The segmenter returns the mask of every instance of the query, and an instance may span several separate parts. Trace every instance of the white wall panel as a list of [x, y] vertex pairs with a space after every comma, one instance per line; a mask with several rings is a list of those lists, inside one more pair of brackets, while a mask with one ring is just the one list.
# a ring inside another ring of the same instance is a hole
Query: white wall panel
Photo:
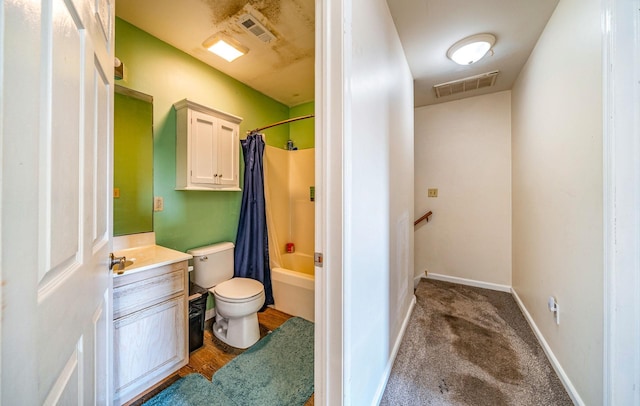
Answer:
[[[512, 90], [513, 228], [513, 287], [585, 404], [601, 404], [603, 383], [603, 144], [601, 2], [594, 0], [561, 0]], [[556, 325], [553, 315], [547, 308], [547, 298], [554, 295], [560, 307], [560, 325]]]
[[[424, 107], [416, 108], [415, 163], [415, 219], [430, 211], [434, 212], [430, 221], [421, 223], [415, 228], [416, 252], [415, 276], [424, 275], [425, 271], [435, 274], [509, 286], [511, 281], [511, 93], [507, 91]], [[428, 197], [428, 188], [438, 188], [437, 198]]]

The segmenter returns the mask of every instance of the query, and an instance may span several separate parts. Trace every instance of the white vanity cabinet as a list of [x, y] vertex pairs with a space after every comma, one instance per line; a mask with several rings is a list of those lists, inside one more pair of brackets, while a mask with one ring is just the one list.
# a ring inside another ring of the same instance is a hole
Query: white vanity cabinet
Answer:
[[114, 370], [115, 404], [123, 404], [159, 382], [188, 363], [188, 281], [187, 260], [136, 272], [126, 273], [114, 278], [113, 297], [114, 339]]
[[198, 104], [186, 99], [173, 104], [176, 111], [176, 190], [235, 191], [239, 191], [239, 124], [243, 120], [239, 117]]

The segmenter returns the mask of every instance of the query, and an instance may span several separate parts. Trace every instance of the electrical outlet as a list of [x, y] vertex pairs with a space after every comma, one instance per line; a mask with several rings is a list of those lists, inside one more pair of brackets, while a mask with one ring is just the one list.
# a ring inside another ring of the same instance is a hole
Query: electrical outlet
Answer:
[[559, 303], [558, 305], [556, 298], [552, 297], [551, 295], [548, 299], [548, 305], [549, 311], [553, 312], [556, 322], [557, 325], [559, 325]]
[[164, 207], [163, 198], [161, 197], [154, 197], [154, 212], [163, 211]]
[[436, 188], [429, 188], [428, 191], [428, 197], [438, 198], [438, 189]]

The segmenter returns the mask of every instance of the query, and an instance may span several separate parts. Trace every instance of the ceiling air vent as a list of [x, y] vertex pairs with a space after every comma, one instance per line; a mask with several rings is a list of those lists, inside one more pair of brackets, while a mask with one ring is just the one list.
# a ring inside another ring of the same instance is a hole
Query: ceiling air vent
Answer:
[[277, 38], [251, 14], [244, 14], [239, 18], [238, 23], [241, 27], [250, 33], [254, 35], [263, 42], [268, 43]]
[[457, 80], [435, 85], [434, 87], [435, 93], [437, 98], [448, 96], [469, 91], [493, 86], [500, 71], [493, 71], [491, 72], [485, 73]]

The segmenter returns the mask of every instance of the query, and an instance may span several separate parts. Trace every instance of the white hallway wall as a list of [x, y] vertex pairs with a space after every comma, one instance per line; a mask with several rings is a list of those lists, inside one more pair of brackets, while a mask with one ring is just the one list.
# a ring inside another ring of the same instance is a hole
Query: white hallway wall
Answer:
[[[603, 376], [603, 135], [602, 106], [601, 5], [600, 0], [561, 0], [512, 90], [513, 230], [513, 287], [520, 298], [585, 404], [593, 405], [602, 404]], [[560, 306], [560, 325], [556, 325], [547, 307], [547, 297], [555, 295]]]
[[413, 265], [413, 129], [413, 80], [387, 4], [384, 0], [344, 0], [347, 17], [345, 24], [345, 75], [347, 91], [345, 99], [345, 130], [343, 148], [344, 182], [343, 246], [344, 314], [344, 404], [369, 405], [379, 401], [391, 367], [393, 346], [398, 342], [403, 321], [407, 316], [413, 297], [412, 283]]
[[[507, 91], [445, 103], [415, 108], [415, 218], [430, 210], [434, 213], [429, 223], [422, 223], [415, 228], [415, 276], [423, 275], [425, 271], [442, 275], [502, 285], [511, 286], [511, 92]], [[438, 188], [438, 198], [427, 197], [427, 188]]]

